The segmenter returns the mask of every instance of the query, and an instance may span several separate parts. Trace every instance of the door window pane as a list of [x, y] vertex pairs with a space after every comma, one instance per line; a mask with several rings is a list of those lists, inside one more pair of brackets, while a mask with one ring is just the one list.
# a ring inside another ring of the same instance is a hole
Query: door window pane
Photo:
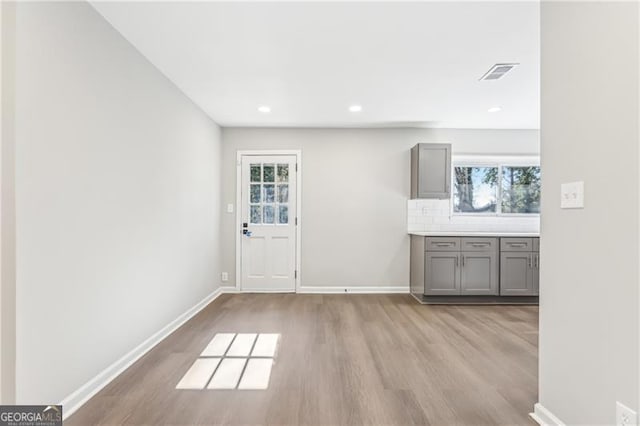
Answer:
[[275, 202], [275, 185], [271, 184], [266, 184], [263, 186], [264, 190], [264, 202], [267, 203], [271, 203]]
[[281, 203], [288, 203], [288, 191], [289, 187], [288, 184], [281, 184], [283, 185], [278, 185], [278, 202]]
[[261, 165], [259, 164], [251, 164], [250, 167], [250, 181], [253, 182], [260, 182], [261, 180]]
[[263, 167], [263, 181], [266, 182], [274, 182], [275, 180], [275, 166], [272, 164], [264, 164]]
[[277, 171], [278, 177], [278, 182], [288, 182], [289, 170], [289, 165], [287, 164], [279, 164], [278, 167]]
[[259, 184], [251, 184], [250, 187], [250, 202], [253, 203], [260, 203], [260, 189], [261, 185]]
[[280, 224], [288, 224], [288, 206], [286, 205], [279, 205], [279, 209], [278, 222]]
[[502, 177], [501, 181], [502, 189], [502, 199], [501, 208], [503, 213], [540, 213], [540, 196], [541, 192], [540, 177], [540, 167], [510, 167], [504, 166], [502, 169]]
[[497, 191], [498, 167], [454, 167], [454, 212], [489, 213], [495, 213], [497, 206]]
[[262, 207], [264, 212], [263, 222], [266, 224], [273, 224], [274, 222], [274, 218], [275, 214], [273, 205], [266, 205]]
[[249, 222], [253, 225], [289, 225], [289, 211], [288, 207], [289, 197], [289, 181], [290, 165], [285, 163], [276, 164], [270, 163], [265, 164], [259, 163], [252, 163], [250, 167], [249, 198]]
[[259, 206], [250, 206], [250, 222], [253, 224], [260, 224], [261, 222], [261, 206], [257, 205]]

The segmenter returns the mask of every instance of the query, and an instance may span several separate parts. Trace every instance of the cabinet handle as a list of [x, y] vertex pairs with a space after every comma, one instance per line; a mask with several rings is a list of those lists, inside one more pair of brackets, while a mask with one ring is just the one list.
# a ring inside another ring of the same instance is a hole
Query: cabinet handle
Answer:
[[465, 264], [465, 257], [463, 254], [461, 257], [462, 263], [463, 268]]
[[538, 269], [539, 269], [539, 254], [536, 254], [535, 257], [535, 268]]
[[474, 247], [484, 247], [489, 246], [489, 243], [472, 243], [471, 246]]
[[531, 270], [532, 266], [532, 261], [533, 255], [529, 255], [529, 267]]
[[456, 256], [455, 259], [455, 266], [457, 269], [458, 265], [458, 256]]
[[438, 247], [449, 247], [455, 244], [453, 243], [436, 243], [434, 244]]
[[526, 243], [508, 243], [509, 246], [514, 247], [520, 248], [525, 247], [526, 247]]

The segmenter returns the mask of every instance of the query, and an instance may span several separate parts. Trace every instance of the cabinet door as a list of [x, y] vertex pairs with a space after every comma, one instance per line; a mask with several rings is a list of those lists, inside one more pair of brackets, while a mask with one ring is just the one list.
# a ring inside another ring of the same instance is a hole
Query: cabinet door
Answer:
[[451, 144], [419, 144], [417, 151], [417, 160], [414, 164], [416, 176], [412, 176], [415, 180], [416, 190], [412, 197], [419, 198], [427, 198], [446, 199], [450, 198], [451, 166]]
[[530, 296], [534, 294], [533, 283], [533, 254], [530, 252], [502, 252], [500, 260], [500, 295], [509, 296]]
[[533, 285], [533, 292], [535, 296], [539, 295], [539, 286], [540, 268], [539, 270], [540, 264], [540, 257], [539, 252], [534, 252], [533, 255], [533, 269], [532, 273]]
[[498, 295], [498, 269], [497, 256], [495, 252], [461, 252], [461, 294], [466, 295]]
[[459, 253], [451, 252], [425, 252], [425, 295], [460, 295]]

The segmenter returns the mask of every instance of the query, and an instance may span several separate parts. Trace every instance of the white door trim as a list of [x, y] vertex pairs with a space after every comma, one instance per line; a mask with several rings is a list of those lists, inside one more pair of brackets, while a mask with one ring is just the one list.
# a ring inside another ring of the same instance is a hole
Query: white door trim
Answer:
[[302, 221], [301, 196], [302, 182], [301, 178], [302, 164], [302, 154], [301, 150], [238, 150], [236, 160], [236, 220], [235, 233], [236, 237], [235, 242], [236, 247], [235, 254], [236, 262], [235, 269], [235, 275], [236, 279], [235, 286], [236, 291], [242, 292], [242, 276], [241, 261], [242, 257], [241, 246], [242, 206], [242, 198], [241, 194], [242, 184], [242, 156], [248, 156], [279, 155], [294, 155], [296, 159], [296, 214], [297, 222], [295, 231], [296, 241], [296, 252], [295, 267], [296, 271], [295, 282], [295, 292], [299, 294], [301, 285], [301, 233]]

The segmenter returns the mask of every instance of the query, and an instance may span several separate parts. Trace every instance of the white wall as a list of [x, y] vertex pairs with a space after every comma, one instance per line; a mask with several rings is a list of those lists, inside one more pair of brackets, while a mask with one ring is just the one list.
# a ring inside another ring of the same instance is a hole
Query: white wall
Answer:
[[219, 185], [220, 135], [219, 128], [148, 62], [87, 3], [26, 3], [17, 6], [16, 193], [17, 229], [17, 402], [37, 404], [56, 403], [212, 292], [219, 283]]
[[[639, 21], [638, 4], [633, 2], [543, 2], [541, 7], [542, 61], [541, 123], [542, 209], [539, 383], [539, 396], [541, 405], [567, 424], [614, 424], [616, 400], [638, 410], [639, 314], [638, 236], [639, 226], [639, 109]], [[585, 181], [585, 208], [581, 210], [561, 210], [559, 193], [561, 182]]]
[[[407, 235], [407, 202], [410, 192], [410, 148], [418, 142], [452, 142], [454, 154], [522, 154], [535, 155], [539, 153], [538, 130], [464, 130], [442, 129], [301, 129], [225, 128], [222, 133], [223, 145], [223, 184], [222, 195], [224, 203], [235, 203], [236, 152], [240, 150], [259, 149], [302, 149], [302, 236], [301, 283], [303, 287], [378, 287], [409, 288], [409, 239]], [[230, 273], [230, 285], [235, 284], [235, 213], [222, 215], [222, 270]]]

